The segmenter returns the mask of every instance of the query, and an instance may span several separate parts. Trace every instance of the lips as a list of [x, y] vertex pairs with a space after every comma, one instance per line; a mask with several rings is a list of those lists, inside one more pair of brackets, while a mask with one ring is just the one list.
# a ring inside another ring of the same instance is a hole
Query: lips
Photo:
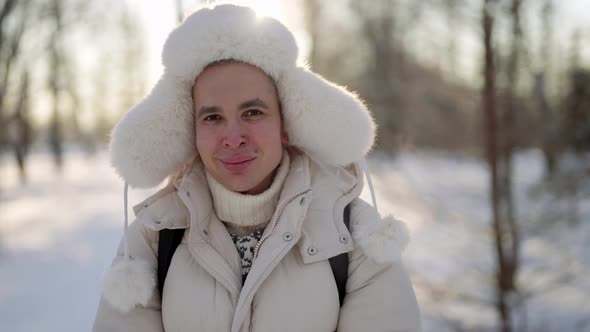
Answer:
[[243, 171], [254, 161], [255, 157], [254, 157], [235, 156], [237, 157], [232, 157], [227, 159], [221, 160], [221, 161], [223, 165], [228, 171], [233, 172], [241, 172]]

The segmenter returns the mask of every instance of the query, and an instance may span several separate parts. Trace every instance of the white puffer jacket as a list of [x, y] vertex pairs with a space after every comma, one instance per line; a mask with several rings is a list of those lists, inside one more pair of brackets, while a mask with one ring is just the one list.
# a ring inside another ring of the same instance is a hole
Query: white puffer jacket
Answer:
[[[126, 313], [102, 297], [93, 327], [93, 332], [232, 331], [238, 332], [255, 331], [416, 331], [420, 330], [419, 313], [413, 289], [400, 259], [400, 254], [407, 240], [403, 225], [394, 219], [381, 220], [373, 207], [358, 198], [362, 188], [361, 171], [358, 166], [343, 168], [318, 164], [303, 154], [291, 151], [292, 164], [280, 197], [275, 215], [266, 230], [256, 259], [245, 283], [242, 288], [239, 256], [225, 226], [216, 218], [201, 163], [197, 164], [183, 180], [179, 189], [169, 186], [134, 207], [137, 218], [129, 230], [129, 248], [132, 259], [147, 263], [155, 279], [157, 264], [158, 230], [165, 228], [186, 228], [184, 238], [174, 254], [161, 299], [156, 286], [150, 290], [151, 296], [145, 305], [138, 305]], [[328, 258], [348, 251], [350, 262], [345, 301], [340, 309], [337, 289]], [[343, 208], [351, 202], [351, 235], [343, 222]], [[122, 259], [123, 247], [115, 260]]]

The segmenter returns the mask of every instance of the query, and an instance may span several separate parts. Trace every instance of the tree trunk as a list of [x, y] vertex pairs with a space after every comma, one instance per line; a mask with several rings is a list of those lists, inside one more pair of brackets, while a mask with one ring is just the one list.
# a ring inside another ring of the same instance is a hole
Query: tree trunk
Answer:
[[49, 86], [51, 94], [53, 98], [52, 116], [49, 131], [49, 139], [50, 149], [52, 153], [56, 170], [60, 173], [63, 169], [63, 136], [62, 123], [59, 110], [60, 110], [61, 85], [63, 66], [63, 58], [61, 52], [60, 36], [62, 32], [62, 4], [61, 0], [53, 0], [51, 8], [55, 26], [51, 39], [52, 39], [50, 51], [50, 63]]
[[511, 320], [509, 307], [507, 303], [507, 294], [506, 289], [510, 288], [510, 279], [506, 277], [510, 274], [510, 266], [507, 264], [503, 239], [503, 232], [500, 214], [500, 194], [498, 176], [497, 122], [496, 115], [496, 92], [494, 54], [493, 41], [493, 26], [494, 20], [491, 11], [494, 0], [484, 0], [482, 20], [484, 35], [484, 75], [483, 100], [484, 121], [485, 123], [486, 151], [490, 172], [490, 198], [492, 209], [492, 222], [495, 245], [495, 250], [497, 262], [497, 297], [496, 306], [501, 322], [501, 331], [506, 332], [511, 332]]
[[19, 171], [19, 175], [21, 184], [25, 184], [27, 182], [26, 161], [32, 139], [31, 135], [32, 127], [30, 122], [29, 109], [30, 111], [29, 104], [30, 103], [28, 89], [29, 91], [29, 74], [25, 71], [23, 80], [21, 84], [19, 100], [16, 107], [14, 119], [15, 133], [16, 134], [13, 152], [14, 150], [15, 157]]
[[520, 16], [522, 0], [512, 0], [511, 15], [512, 13], [512, 30], [513, 34], [512, 47], [508, 70], [507, 106], [503, 114], [502, 124], [503, 130], [502, 159], [504, 172], [504, 176], [502, 184], [505, 219], [508, 224], [511, 248], [510, 249], [510, 262], [513, 266], [511, 278], [514, 280], [518, 268], [519, 246], [519, 234], [517, 222], [515, 218], [515, 206], [513, 196], [512, 173], [512, 162], [514, 150], [515, 140], [516, 103], [517, 90], [519, 75], [520, 51], [522, 40], [522, 30], [520, 22]]
[[552, 36], [553, 28], [553, 0], [544, 0], [541, 10], [542, 34], [543, 41], [541, 42], [540, 51], [542, 67], [536, 75], [536, 85], [534, 97], [537, 101], [541, 119], [542, 137], [542, 148], [545, 160], [545, 177], [550, 180], [555, 174], [559, 148], [561, 144], [559, 135], [558, 118], [553, 112], [549, 104], [547, 93], [547, 88], [551, 70], [551, 51], [553, 48], [553, 40]]

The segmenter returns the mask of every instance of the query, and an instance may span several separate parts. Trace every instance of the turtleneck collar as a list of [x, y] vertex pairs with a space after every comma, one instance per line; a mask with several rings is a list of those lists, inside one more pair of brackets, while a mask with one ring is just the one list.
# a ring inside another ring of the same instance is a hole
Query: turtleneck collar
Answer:
[[242, 235], [249, 234], [258, 229], [265, 227], [272, 217], [277, 205], [281, 191], [289, 170], [290, 164], [289, 154], [285, 149], [282, 155], [282, 159], [276, 170], [271, 186], [265, 191], [256, 195], [250, 195], [237, 192], [228, 189], [206, 172], [206, 177], [211, 194], [212, 199], [215, 212], [218, 218], [224, 222], [230, 233], [237, 235]]

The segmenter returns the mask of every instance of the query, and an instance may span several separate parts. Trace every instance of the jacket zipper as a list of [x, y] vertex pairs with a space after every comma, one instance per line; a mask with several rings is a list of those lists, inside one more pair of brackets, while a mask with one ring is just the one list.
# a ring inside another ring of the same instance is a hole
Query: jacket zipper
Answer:
[[264, 235], [262, 237], [258, 242], [254, 250], [253, 261], [258, 257], [259, 250], [263, 242], [271, 235], [275, 228], [278, 222], [278, 218], [281, 214], [285, 206], [298, 196], [307, 193], [312, 189], [306, 189], [308, 190], [301, 191], [291, 195], [284, 199], [278, 202], [277, 207], [273, 216], [271, 220], [270, 227], [270, 231]]

